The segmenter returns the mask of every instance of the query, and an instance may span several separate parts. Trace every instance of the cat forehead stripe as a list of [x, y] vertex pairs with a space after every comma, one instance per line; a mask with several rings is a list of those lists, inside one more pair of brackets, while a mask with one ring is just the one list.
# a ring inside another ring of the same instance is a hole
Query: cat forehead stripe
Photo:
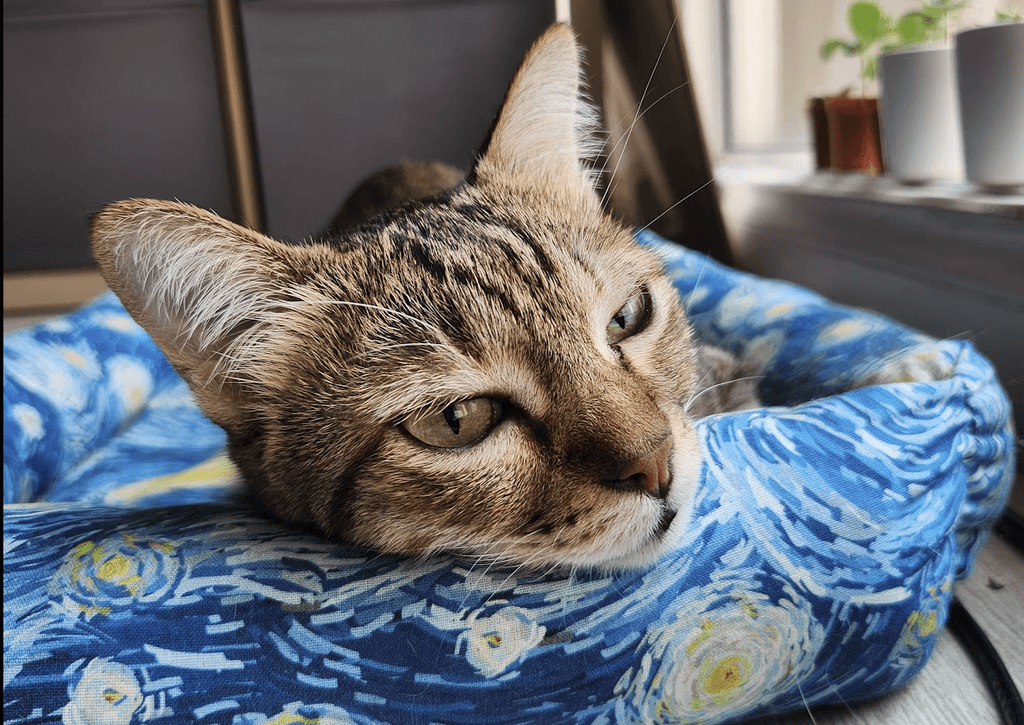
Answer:
[[[399, 253], [407, 254], [428, 273], [441, 283], [453, 281], [459, 284], [488, 284], [487, 273], [505, 275], [511, 273], [538, 289], [558, 274], [558, 268], [551, 256], [531, 234], [512, 219], [500, 217], [478, 201], [461, 201], [455, 204], [437, 203], [428, 205], [390, 223], [386, 229], [388, 237]], [[490, 288], [496, 289], [492, 281]]]
[[[469, 202], [455, 205], [451, 207], [467, 219], [475, 223], [510, 232], [528, 248], [540, 269], [545, 275], [552, 276], [556, 274], [557, 270], [556, 266], [548, 254], [532, 235], [512, 220], [500, 218], [491, 210], [479, 203]], [[509, 248], [502, 249], [511, 263], [520, 259], [511, 254]]]
[[453, 403], [478, 397], [487, 397], [510, 400], [532, 417], [547, 415], [551, 402], [545, 386], [537, 379], [536, 372], [523, 362], [506, 356], [497, 356], [490, 361], [480, 364], [463, 359], [464, 363], [445, 370], [427, 369], [418, 366], [409, 368], [389, 380], [378, 385], [374, 392], [373, 404], [375, 416], [378, 420], [387, 421], [404, 418], [425, 409], [439, 410]]

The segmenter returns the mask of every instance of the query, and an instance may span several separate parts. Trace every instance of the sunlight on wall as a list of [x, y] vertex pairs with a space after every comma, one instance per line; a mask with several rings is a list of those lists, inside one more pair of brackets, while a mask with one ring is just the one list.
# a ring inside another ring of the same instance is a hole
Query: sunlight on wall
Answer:
[[771, 143], [778, 138], [780, 122], [780, 94], [785, 76], [781, 63], [783, 56], [781, 40], [781, 0], [743, 0], [730, 6], [729, 27], [731, 42], [730, 74], [732, 79], [733, 141], [736, 148], [760, 147]]
[[[731, 134], [734, 151], [780, 151], [809, 149], [808, 98], [819, 95], [837, 95], [845, 89], [856, 95], [877, 95], [877, 83], [861, 83], [859, 60], [838, 54], [826, 63], [819, 57], [820, 46], [827, 37], [853, 37], [847, 25], [847, 9], [852, 0], [675, 0], [682, 22], [688, 59], [707, 143], [713, 157], [721, 156]], [[994, 22], [996, 10], [1023, 5], [1012, 0], [972, 0], [949, 32]], [[723, 99], [722, 2], [729, 1], [728, 11], [731, 54], [729, 69], [732, 87], [730, 98]], [[878, 3], [893, 16], [921, 6], [920, 0], [882, 0]], [[727, 102], [733, 119], [732, 134], [725, 132]]]
[[722, 94], [724, 83], [722, 63], [721, 0], [676, 0], [677, 11], [680, 21], [692, 83], [692, 90], [695, 96], [706, 146], [713, 159], [718, 156], [725, 145]]

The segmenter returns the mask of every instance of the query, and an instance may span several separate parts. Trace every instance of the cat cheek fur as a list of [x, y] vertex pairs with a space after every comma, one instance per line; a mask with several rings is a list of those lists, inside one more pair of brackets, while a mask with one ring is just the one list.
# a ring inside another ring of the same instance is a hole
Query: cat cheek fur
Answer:
[[[348, 529], [344, 534], [380, 549], [412, 554], [454, 550], [480, 560], [542, 567], [563, 566], [637, 566], [651, 563], [675, 540], [675, 529], [659, 537], [651, 535], [666, 510], [647, 495], [605, 489], [592, 476], [542, 462], [529, 438], [510, 427], [475, 450], [450, 452], [415, 451], [398, 440], [383, 443], [378, 454], [365, 462], [350, 490]], [[667, 504], [685, 520], [699, 457], [694, 432], [680, 419], [672, 424], [676, 442], [673, 466], [675, 478]]]

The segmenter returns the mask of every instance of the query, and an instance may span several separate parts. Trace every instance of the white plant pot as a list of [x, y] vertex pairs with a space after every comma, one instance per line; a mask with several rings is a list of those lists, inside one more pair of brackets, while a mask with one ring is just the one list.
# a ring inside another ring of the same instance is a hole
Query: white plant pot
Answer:
[[934, 180], [958, 180], [963, 178], [963, 160], [952, 51], [946, 47], [923, 47], [883, 54], [879, 59], [880, 101], [880, 125], [885, 174], [906, 182], [922, 182]]
[[966, 177], [978, 185], [1001, 187], [1024, 185], [1024, 23], [1016, 22], [983, 27], [960, 32], [956, 37], [956, 64]]

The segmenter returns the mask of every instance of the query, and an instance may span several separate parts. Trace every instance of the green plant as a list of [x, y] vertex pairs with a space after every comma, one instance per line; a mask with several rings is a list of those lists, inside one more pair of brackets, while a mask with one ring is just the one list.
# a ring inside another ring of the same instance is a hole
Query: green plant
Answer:
[[821, 56], [827, 60], [840, 51], [849, 56], [858, 56], [861, 61], [861, 76], [865, 88], [867, 81], [877, 77], [877, 57], [879, 53], [946, 38], [948, 19], [961, 11], [969, 3], [959, 0], [923, 0], [922, 7], [895, 18], [888, 16], [876, 2], [854, 2], [848, 8], [847, 19], [855, 40], [833, 39], [826, 40], [821, 47]]
[[1002, 11], [997, 10], [996, 13], [997, 22], [1015, 22], [1024, 21], [1024, 12], [1016, 8], [1008, 8]]
[[920, 10], [910, 11], [899, 18], [893, 26], [897, 39], [882, 47], [883, 52], [912, 46], [924, 43], [944, 40], [948, 40], [948, 20], [957, 16], [969, 3], [952, 0], [934, 0], [930, 2], [925, 0]]
[[879, 45], [890, 32], [889, 22], [881, 8], [875, 2], [855, 2], [849, 6], [847, 14], [848, 25], [854, 35], [854, 41], [839, 39], [827, 39], [821, 47], [821, 55], [825, 60], [830, 59], [839, 50], [849, 57], [858, 56], [861, 62], [861, 76], [864, 81], [875, 78], [877, 74], [877, 49]]

